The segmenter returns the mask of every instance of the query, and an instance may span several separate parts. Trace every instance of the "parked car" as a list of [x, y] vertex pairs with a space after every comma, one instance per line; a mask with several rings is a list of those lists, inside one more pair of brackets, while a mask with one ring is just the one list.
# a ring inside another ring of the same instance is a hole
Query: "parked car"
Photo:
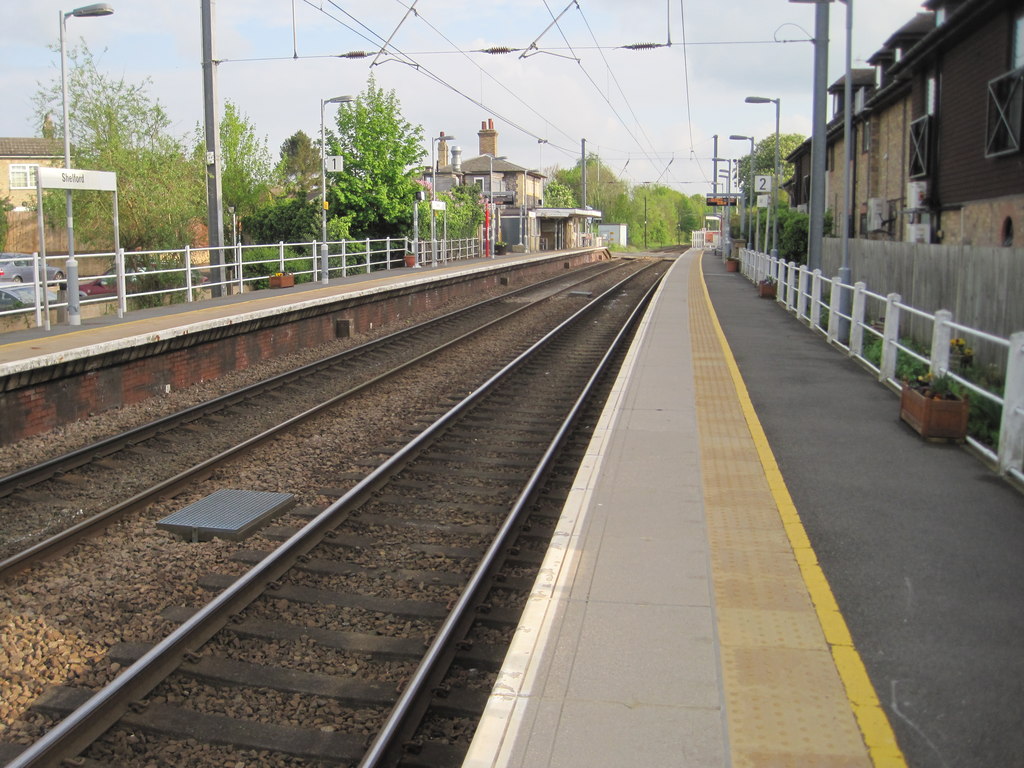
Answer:
[[[36, 298], [34, 285], [17, 282], [0, 284], [0, 311], [29, 308], [35, 305]], [[47, 295], [49, 303], [53, 304], [57, 302], [59, 296], [55, 290], [47, 289]]]
[[[111, 296], [117, 294], [117, 278], [115, 269], [110, 269], [102, 275], [83, 279], [79, 283], [79, 298], [94, 298], [100, 296]], [[141, 266], [138, 270], [125, 276], [129, 294], [140, 289], [137, 285], [140, 279], [147, 270]], [[198, 270], [193, 270], [192, 275], [193, 285], [197, 286], [209, 282], [209, 277]], [[141, 290], [146, 290], [144, 286]]]
[[112, 295], [116, 295], [117, 291], [117, 277], [113, 270], [109, 270], [106, 273], [97, 277], [90, 277], [79, 282], [79, 297], [83, 299], [91, 297]]
[[[0, 281], [6, 282], [10, 281], [17, 282], [32, 282], [34, 269], [33, 263], [34, 257], [30, 254], [2, 252], [0, 256]], [[64, 269], [58, 267], [47, 265], [47, 282], [62, 281], [65, 277]]]

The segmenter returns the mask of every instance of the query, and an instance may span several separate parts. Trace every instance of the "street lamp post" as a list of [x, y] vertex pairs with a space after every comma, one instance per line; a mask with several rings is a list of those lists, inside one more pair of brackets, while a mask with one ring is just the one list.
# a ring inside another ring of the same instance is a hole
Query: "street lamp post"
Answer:
[[346, 95], [329, 98], [320, 102], [321, 130], [321, 255], [321, 283], [328, 284], [329, 280], [329, 265], [327, 239], [327, 212], [326, 189], [326, 151], [325, 128], [325, 105], [331, 103], [352, 103], [353, 97]]
[[493, 250], [494, 234], [496, 218], [494, 215], [493, 192], [493, 164], [495, 160], [505, 160], [508, 156], [495, 156], [489, 153], [484, 153], [484, 156], [489, 158], [488, 195], [488, 210], [490, 217], [490, 221], [487, 228], [487, 235], [485, 241], [486, 248], [485, 251], [487, 257], [493, 256]]
[[727, 163], [727, 170], [723, 171], [719, 171], [719, 177], [725, 179], [725, 204], [723, 208], [722, 247], [726, 258], [730, 257], [732, 252], [731, 233], [731, 209], [729, 204], [731, 200], [731, 174], [732, 162], [731, 158], [723, 158], [723, 162]]
[[[730, 140], [746, 141], [750, 141], [749, 178], [749, 182], [748, 193], [750, 197], [750, 207], [753, 208], [756, 202], [755, 198], [756, 192], [754, 188], [754, 160], [755, 142], [754, 137], [735, 135], [730, 135]], [[741, 212], [741, 228], [745, 233], [747, 240], [747, 248], [751, 247], [752, 242], [751, 233], [753, 214], [747, 216], [745, 205]], [[746, 196], [744, 196], [744, 203], [746, 204]]]
[[[67, 78], [66, 31], [66, 21], [69, 16], [89, 18], [111, 15], [115, 10], [107, 3], [97, 3], [77, 8], [67, 13], [59, 12], [60, 32], [61, 76], [64, 150], [64, 167], [71, 169], [69, 119], [69, 99]], [[78, 293], [78, 265], [74, 255], [74, 242], [72, 192], [69, 188], [66, 192], [66, 212], [68, 239], [68, 253], [65, 272], [67, 283], [68, 307], [68, 324], [75, 326], [81, 324], [80, 303]]]
[[809, 207], [808, 268], [812, 270], [821, 268], [824, 231], [826, 147], [827, 141], [826, 128], [827, 70], [828, 60], [829, 12], [831, 0], [788, 0], [792, 2], [804, 4], [811, 3], [815, 4], [814, 61], [812, 101], [811, 179]]
[[776, 111], [774, 174], [772, 196], [772, 213], [773, 227], [771, 256], [778, 257], [778, 190], [780, 179], [780, 141], [779, 137], [780, 119], [780, 108], [781, 98], [772, 99], [758, 96], [747, 96], [744, 103], [758, 104], [767, 103], [774, 103]]
[[[438, 137], [432, 137], [431, 142], [431, 170], [432, 174], [431, 187], [431, 201], [436, 200], [436, 174], [437, 164], [435, 160], [435, 149], [437, 142], [455, 140], [456, 136], [446, 135], [444, 131], [441, 131]], [[436, 246], [436, 213], [432, 204], [431, 209], [431, 250], [432, 262], [436, 263], [437, 259]]]

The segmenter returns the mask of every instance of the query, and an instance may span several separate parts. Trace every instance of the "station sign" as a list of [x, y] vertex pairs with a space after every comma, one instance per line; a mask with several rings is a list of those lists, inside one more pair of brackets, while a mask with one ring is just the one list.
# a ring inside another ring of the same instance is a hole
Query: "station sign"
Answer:
[[39, 166], [37, 171], [40, 187], [47, 189], [72, 189], [110, 191], [117, 191], [116, 173], [92, 170], [82, 170]]

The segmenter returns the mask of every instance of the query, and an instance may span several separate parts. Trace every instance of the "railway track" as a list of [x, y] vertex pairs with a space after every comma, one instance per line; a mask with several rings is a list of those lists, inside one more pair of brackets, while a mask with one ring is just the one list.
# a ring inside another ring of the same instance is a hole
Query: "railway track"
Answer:
[[166, 614], [181, 625], [153, 648], [120, 644], [110, 655], [127, 668], [100, 692], [58, 687], [37, 708], [62, 720], [10, 764], [14, 766], [54, 765], [81, 752], [80, 764], [171, 765], [259, 764], [264, 765], [457, 765], [471, 729], [472, 712], [482, 707], [492, 673], [503, 656], [502, 638], [510, 638], [558, 510], [543, 511], [543, 495], [560, 482], [554, 471], [602, 370], [610, 365], [659, 275], [648, 269], [595, 299], [423, 431], [326, 509], [307, 509], [309, 522], [300, 529], [279, 528], [266, 534], [283, 542], [270, 552], [238, 552], [237, 559], [253, 565], [241, 578], [213, 573], [202, 581], [216, 596], [203, 607], [167, 609]]
[[256, 445], [298, 425], [358, 393], [539, 304], [630, 269], [619, 263], [592, 267], [532, 285], [413, 326], [113, 436], [0, 478], [0, 577], [23, 570], [37, 560], [61, 552], [82, 537], [191, 484]]

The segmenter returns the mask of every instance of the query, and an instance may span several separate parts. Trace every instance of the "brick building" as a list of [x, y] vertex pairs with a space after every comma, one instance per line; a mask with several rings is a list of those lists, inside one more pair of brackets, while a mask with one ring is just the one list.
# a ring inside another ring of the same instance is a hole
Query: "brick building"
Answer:
[[[894, 33], [869, 60], [875, 70], [854, 70], [853, 139], [856, 143], [852, 170], [854, 186], [851, 229], [852, 236], [935, 243], [987, 246], [1020, 246], [1024, 221], [1024, 154], [1022, 150], [1024, 119], [1024, 0], [927, 0], [921, 12]], [[827, 130], [826, 206], [840, 216], [845, 155], [842, 94], [843, 78], [830, 87], [837, 104]], [[792, 205], [805, 207], [809, 196], [810, 140], [788, 156], [796, 171], [789, 183]]]
[[58, 139], [9, 137], [0, 137], [0, 200], [7, 198], [15, 208], [36, 207], [36, 170], [40, 165], [49, 166], [60, 166], [63, 162], [63, 144]]

